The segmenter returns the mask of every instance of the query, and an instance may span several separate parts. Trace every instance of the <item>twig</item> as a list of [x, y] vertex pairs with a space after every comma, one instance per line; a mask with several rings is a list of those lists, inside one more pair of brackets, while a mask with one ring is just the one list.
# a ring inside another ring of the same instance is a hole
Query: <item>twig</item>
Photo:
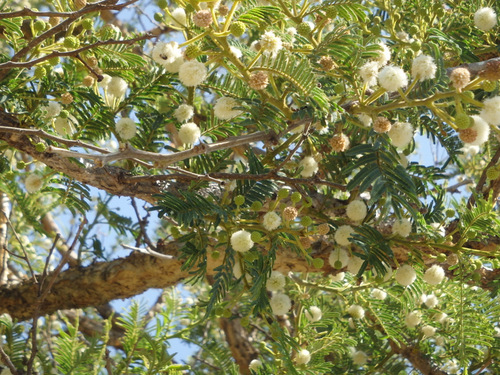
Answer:
[[10, 359], [10, 358], [5, 352], [2, 347], [2, 345], [0, 345], [0, 358], [1, 358], [3, 363], [7, 366], [12, 373], [14, 375], [18, 375], [18, 372], [14, 365]]
[[[151, 249], [156, 250], [156, 248], [148, 237], [146, 227], [147, 222], [147, 218], [149, 215], [142, 219], [139, 212], [136, 201], [134, 197], [132, 197], [131, 200], [132, 206], [135, 212], [139, 225], [141, 229], [141, 234], [144, 241]], [[140, 241], [140, 236], [138, 236], [136, 244], [138, 245]]]
[[132, 250], [137, 251], [144, 254], [150, 255], [157, 258], [170, 260], [175, 259], [175, 257], [170, 255], [164, 254], [159, 253], [149, 248], [144, 249], [128, 245], [122, 243], [121, 245], [125, 248], [128, 249]]

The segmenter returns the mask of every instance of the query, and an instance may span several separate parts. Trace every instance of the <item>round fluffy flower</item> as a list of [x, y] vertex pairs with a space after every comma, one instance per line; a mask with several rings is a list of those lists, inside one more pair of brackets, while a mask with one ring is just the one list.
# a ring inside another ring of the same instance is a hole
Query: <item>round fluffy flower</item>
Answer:
[[266, 88], [269, 82], [269, 80], [268, 76], [265, 72], [259, 71], [251, 74], [248, 83], [251, 88], [255, 90], [262, 90]]
[[434, 315], [434, 320], [437, 322], [442, 324], [445, 323], [445, 322], [448, 317], [448, 315], [446, 313], [442, 312]]
[[332, 250], [329, 256], [329, 263], [332, 267], [337, 268], [335, 265], [336, 262], [340, 262], [341, 266], [339, 269], [345, 267], [348, 263], [350, 258], [346, 250], [339, 248]]
[[390, 65], [385, 67], [379, 72], [378, 77], [378, 81], [381, 87], [383, 87], [386, 91], [391, 92], [396, 91], [401, 88], [407, 86], [408, 82], [407, 76], [403, 69], [399, 67]]
[[391, 52], [389, 48], [383, 43], [379, 43], [380, 50], [378, 52], [378, 56], [373, 60], [378, 63], [379, 67], [386, 65], [389, 61], [391, 57]]
[[228, 97], [220, 97], [216, 102], [213, 108], [214, 110], [214, 115], [218, 118], [222, 120], [228, 120], [240, 115], [243, 113], [242, 111], [237, 109], [233, 109], [234, 107], [238, 107], [239, 105], [238, 101], [232, 98]]
[[316, 322], [322, 319], [322, 312], [320, 308], [316, 306], [311, 306], [309, 309], [305, 310], [305, 317], [311, 322]]
[[170, 64], [174, 62], [177, 58], [182, 57], [182, 52], [176, 42], [170, 42], [166, 43], [162, 42], [158, 42], [152, 49], [152, 57], [154, 61], [163, 66], [166, 64]]
[[297, 353], [297, 354], [295, 358], [295, 362], [300, 365], [301, 364], [306, 364], [310, 361], [311, 357], [310, 353], [308, 350], [304, 349]]
[[364, 310], [361, 306], [357, 305], [351, 305], [347, 310], [348, 313], [355, 319], [363, 319], [365, 314], [365, 312]]
[[192, 145], [198, 141], [200, 137], [201, 133], [199, 128], [195, 123], [191, 122], [182, 125], [179, 130], [178, 135], [180, 140], [185, 144], [190, 144]]
[[405, 318], [405, 323], [408, 328], [413, 328], [420, 324], [422, 316], [421, 312], [417, 311], [412, 311], [414, 312], [410, 312]]
[[102, 80], [98, 82], [99, 87], [104, 88], [102, 89], [107, 89], [108, 86], [111, 80], [111, 76], [107, 75], [108, 74], [103, 74], [102, 76]]
[[281, 218], [276, 212], [272, 211], [270, 211], [265, 214], [263, 218], [263, 224], [264, 228], [268, 231], [272, 231], [279, 227], [281, 224], [282, 219]]
[[266, 289], [269, 291], [278, 291], [283, 289], [285, 285], [286, 281], [285, 277], [281, 272], [277, 271], [272, 271], [270, 276], [267, 280], [266, 283]]
[[[483, 120], [484, 119], [477, 115], [470, 116], [473, 120], [473, 124], [472, 127], [460, 131], [460, 137], [466, 144], [471, 145], [479, 146], [486, 142], [489, 138], [490, 128], [487, 122]], [[467, 132], [471, 133], [471, 137], [468, 138], [463, 135], [468, 133]]]
[[376, 61], [370, 61], [361, 66], [359, 70], [359, 74], [363, 80], [364, 83], [369, 87], [376, 85], [379, 67], [379, 63]]
[[275, 293], [270, 300], [270, 305], [272, 309], [273, 314], [278, 315], [283, 315], [290, 311], [292, 305], [291, 302], [290, 298], [285, 294], [281, 293]]
[[390, 121], [385, 117], [381, 116], [380, 116], [375, 119], [375, 120], [373, 124], [373, 129], [376, 133], [383, 134], [381, 133], [386, 133], [391, 129], [392, 125]]
[[387, 293], [385, 291], [376, 288], [371, 291], [371, 296], [376, 299], [383, 300], [387, 297]]
[[416, 279], [417, 275], [415, 270], [410, 265], [406, 264], [398, 268], [398, 269], [395, 276], [396, 281], [401, 285], [405, 287], [411, 285]]
[[298, 212], [296, 208], [292, 206], [288, 206], [283, 209], [283, 218], [288, 221], [296, 220], [294, 219], [298, 216]]
[[364, 126], [368, 127], [372, 125], [373, 120], [372, 117], [364, 113], [361, 113], [357, 115], [357, 116], [361, 122], [362, 122]]
[[276, 54], [282, 47], [282, 42], [280, 38], [275, 35], [273, 31], [268, 31], [262, 35], [259, 42], [262, 50], [265, 54]]
[[27, 192], [31, 194], [39, 190], [40, 190], [43, 185], [43, 181], [41, 177], [35, 174], [30, 174], [25, 180], [25, 187]]
[[207, 69], [204, 64], [195, 60], [185, 62], [180, 66], [179, 71], [179, 79], [183, 85], [187, 87], [191, 87], [196, 86], [200, 84], [206, 79], [207, 75]]
[[205, 28], [211, 25], [213, 21], [212, 15], [210, 10], [208, 9], [203, 9], [194, 13], [192, 18], [195, 25], [202, 28]]
[[350, 257], [348, 262], [347, 271], [351, 273], [352, 274], [358, 274], [359, 271], [364, 262], [364, 260], [357, 256], [353, 256], [351, 257]]
[[190, 105], [186, 104], [182, 104], [174, 111], [174, 115], [178, 122], [183, 122], [188, 120], [192, 118], [194, 114], [194, 108]]
[[423, 277], [424, 281], [431, 285], [437, 285], [443, 281], [445, 274], [445, 273], [442, 267], [438, 265], [434, 265], [427, 269]]
[[402, 218], [404, 219], [396, 220], [392, 226], [392, 233], [396, 235], [398, 235], [405, 238], [408, 237], [411, 232], [412, 228], [412, 224], [410, 220], [406, 218]]
[[413, 140], [414, 130], [411, 124], [406, 122], [395, 122], [392, 126], [388, 133], [388, 134], [391, 139], [392, 144], [396, 147], [400, 148], [404, 148]]
[[46, 112], [45, 117], [47, 118], [51, 118], [59, 115], [62, 109], [61, 105], [59, 103], [50, 101], [47, 106], [40, 108], [43, 110], [42, 111]]
[[256, 371], [256, 373], [261, 366], [262, 368], [262, 362], [260, 360], [256, 359], [255, 359], [251, 361], [249, 365], [249, 370]]
[[352, 227], [348, 225], [343, 225], [339, 227], [335, 233], [334, 238], [337, 243], [342, 246], [347, 246], [351, 243], [350, 242], [349, 238], [354, 231]]
[[342, 133], [333, 135], [329, 142], [332, 147], [333, 151], [338, 152], [343, 152], [345, 151], [349, 148], [350, 144], [350, 140], [345, 134]]
[[121, 119], [117, 121], [115, 128], [117, 133], [122, 140], [126, 141], [131, 139], [135, 136], [137, 129], [136, 123], [131, 119], [129, 118], [121, 118]]
[[459, 91], [465, 87], [470, 81], [470, 73], [468, 69], [464, 68], [455, 68], [451, 73], [449, 78], [453, 86], [454, 87]]
[[301, 172], [301, 176], [305, 178], [312, 177], [318, 170], [318, 164], [315, 159], [311, 156], [307, 156], [303, 158], [299, 164], [299, 168], [302, 168]]
[[234, 46], [230, 46], [230, 48], [229, 49], [231, 54], [233, 55], [238, 59], [240, 59], [242, 56], [242, 54], [241, 50]]
[[54, 121], [53, 127], [60, 136], [67, 136], [73, 134], [75, 130], [69, 118], [57, 117]]
[[172, 18], [174, 22], [181, 26], [186, 26], [187, 24], [187, 19], [185, 11], [183, 8], [177, 7], [179, 8], [174, 9], [171, 13]]
[[497, 16], [495, 12], [492, 8], [488, 7], [483, 7], [476, 11], [474, 15], [474, 23], [477, 28], [483, 31], [488, 31], [495, 27], [497, 23]]
[[366, 364], [368, 360], [368, 357], [366, 353], [362, 351], [355, 351], [352, 355], [352, 359], [354, 364], [360, 366], [362, 366]]
[[352, 201], [348, 204], [346, 209], [346, 213], [349, 218], [354, 221], [361, 221], [366, 217], [367, 213], [367, 209], [366, 204], [361, 200], [357, 199]]
[[430, 337], [434, 336], [435, 332], [436, 332], [436, 328], [429, 325], [427, 325], [423, 327], [422, 326], [421, 330], [425, 337]]
[[432, 56], [421, 54], [415, 58], [412, 63], [411, 73], [413, 78], [422, 81], [435, 78], [435, 74], [437, 69], [437, 67]]
[[244, 230], [240, 230], [232, 234], [230, 241], [231, 245], [235, 251], [240, 252], [245, 252], [249, 250], [253, 247], [254, 243], [251, 238], [251, 234], [248, 232]]
[[107, 90], [108, 94], [113, 96], [117, 98], [120, 98], [124, 96], [128, 88], [128, 84], [127, 83], [123, 78], [117, 76], [113, 76], [115, 77], [112, 77], [107, 86]]
[[429, 308], [435, 308], [439, 303], [439, 301], [437, 297], [433, 294], [426, 296], [426, 298], [424, 304]]
[[484, 105], [480, 113], [480, 117], [488, 123], [492, 125], [500, 125], [500, 96], [496, 96], [491, 98], [485, 99], [483, 103]]

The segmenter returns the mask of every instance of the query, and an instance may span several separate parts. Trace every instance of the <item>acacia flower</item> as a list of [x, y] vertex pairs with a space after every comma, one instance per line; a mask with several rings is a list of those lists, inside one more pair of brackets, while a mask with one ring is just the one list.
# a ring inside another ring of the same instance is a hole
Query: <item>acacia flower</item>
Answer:
[[404, 122], [395, 122], [392, 126], [388, 133], [388, 134], [391, 139], [392, 144], [396, 147], [401, 148], [405, 148], [413, 139], [414, 131], [413, 127], [410, 123]]
[[407, 76], [403, 69], [396, 66], [391, 65], [385, 67], [380, 71], [378, 75], [378, 79], [379, 85], [387, 91], [390, 92], [396, 91], [401, 88], [407, 86], [408, 82]]
[[280, 38], [275, 35], [273, 31], [268, 31], [262, 35], [259, 42], [260, 42], [260, 46], [262, 50], [265, 54], [276, 54], [281, 48], [282, 50], [282, 42]]
[[249, 369], [256, 372], [258, 371], [261, 366], [262, 368], [262, 362], [260, 360], [256, 359], [255, 359], [251, 361], [249, 365]]
[[349, 259], [347, 267], [347, 271], [354, 275], [358, 274], [359, 271], [364, 262], [365, 261], [361, 258], [357, 256], [351, 256], [353, 257], [349, 257]]
[[435, 74], [437, 69], [437, 67], [432, 56], [421, 54], [415, 58], [412, 63], [412, 67], [411, 72], [413, 78], [422, 81], [435, 78]]
[[309, 156], [307, 156], [303, 158], [299, 164], [299, 168], [302, 168], [301, 172], [301, 176], [305, 178], [312, 177], [318, 170], [318, 164], [314, 158], [315, 157]]
[[[333, 250], [332, 250], [329, 256], [329, 264], [334, 268], [340, 269], [348, 265], [349, 260], [349, 256], [346, 250], [345, 250], [341, 248], [337, 248]], [[337, 264], [341, 267], [336, 267], [336, 262], [341, 262]]]
[[204, 64], [195, 60], [185, 62], [180, 66], [179, 71], [179, 79], [184, 86], [189, 87], [193, 87], [203, 83], [207, 76], [207, 69]]
[[391, 52], [387, 45], [381, 42], [379, 45], [380, 48], [378, 52], [378, 56], [373, 60], [378, 63], [379, 67], [386, 65], [389, 61], [391, 57]]
[[359, 74], [365, 84], [369, 87], [373, 86], [377, 84], [377, 79], [379, 68], [379, 63], [376, 61], [370, 61], [361, 66], [359, 70]]
[[421, 322], [422, 314], [420, 311], [412, 311], [414, 312], [410, 312], [405, 318], [405, 323], [408, 328], [413, 328], [417, 326]]
[[337, 243], [342, 246], [347, 246], [351, 243], [349, 239], [349, 238], [354, 231], [352, 227], [349, 225], [340, 225], [335, 233], [334, 238]]
[[322, 319], [322, 312], [320, 308], [316, 306], [312, 306], [305, 310], [305, 317], [311, 322], [316, 322]]
[[254, 243], [251, 239], [251, 234], [248, 232], [244, 230], [240, 230], [232, 234], [230, 241], [231, 245], [235, 251], [240, 252], [245, 252], [249, 250], [253, 247]]
[[376, 133], [383, 134], [381, 133], [386, 133], [391, 129], [392, 125], [390, 121], [385, 117], [381, 116], [378, 116], [375, 120], [373, 124], [373, 129]]
[[356, 305], [351, 305], [347, 310], [348, 313], [355, 319], [363, 319], [365, 314], [365, 313], [364, 309], [360, 306], [355, 304]]
[[310, 353], [308, 350], [304, 349], [297, 353], [297, 354], [295, 358], [295, 362], [299, 365], [302, 364], [306, 364], [310, 361], [311, 357]]
[[442, 267], [438, 265], [434, 265], [427, 269], [423, 277], [424, 281], [431, 285], [437, 285], [442, 282], [445, 276], [445, 273]]
[[214, 110], [214, 115], [218, 118], [222, 120], [228, 120], [240, 115], [243, 113], [240, 109], [233, 109], [234, 107], [238, 107], [239, 105], [238, 101], [233, 98], [229, 97], [220, 97], [216, 102], [213, 108]]
[[410, 265], [406, 264], [398, 268], [398, 269], [395, 276], [396, 281], [401, 285], [405, 287], [410, 285], [416, 280], [417, 274], [416, 276], [416, 271]]
[[461, 129], [459, 132], [459, 137], [465, 144], [479, 146], [486, 142], [489, 138], [490, 128], [487, 122], [481, 117], [477, 115], [470, 116], [473, 121], [473, 125], [467, 129]]
[[283, 315], [289, 312], [291, 308], [291, 301], [289, 297], [285, 294], [281, 293], [277, 293], [272, 296], [270, 300], [270, 304], [272, 311], [274, 315]]
[[350, 144], [349, 138], [344, 134], [341, 133], [333, 135], [329, 142], [332, 147], [333, 151], [338, 152], [343, 152], [347, 150], [349, 148]]
[[184, 144], [188, 144], [192, 145], [196, 143], [199, 139], [201, 134], [199, 127], [194, 123], [193, 122], [189, 122], [182, 125], [179, 130], [178, 134], [179, 138], [183, 143]]
[[177, 7], [179, 8], [175, 8], [171, 13], [172, 18], [174, 22], [181, 26], [184, 26], [184, 28], [187, 24], [187, 19], [185, 10], [183, 8]]
[[423, 327], [422, 326], [421, 330], [425, 337], [430, 337], [434, 336], [435, 332], [436, 332], [436, 328], [429, 325], [427, 325]]
[[191, 105], [185, 104], [181, 104], [174, 112], [174, 116], [177, 120], [177, 121], [182, 123], [183, 122], [188, 120], [192, 118], [194, 114], [194, 109]]
[[497, 16], [495, 12], [492, 8], [488, 7], [483, 7], [476, 11], [474, 15], [474, 23], [477, 28], [483, 31], [488, 31], [495, 27], [497, 23]]
[[264, 228], [268, 231], [272, 231], [278, 228], [281, 224], [282, 219], [281, 218], [276, 212], [272, 211], [270, 211], [265, 214], [263, 218], [263, 224]]
[[368, 360], [368, 357], [366, 353], [362, 351], [355, 351], [352, 355], [352, 357], [353, 363], [359, 366], [362, 366], [366, 364]]
[[41, 177], [35, 174], [29, 174], [25, 180], [25, 187], [27, 192], [31, 194], [39, 190], [40, 190], [43, 185], [43, 181]]
[[137, 129], [136, 123], [131, 119], [129, 118], [121, 118], [121, 119], [117, 121], [115, 128], [116, 131], [120, 138], [124, 141], [130, 140], [131, 139], [135, 136]]
[[412, 228], [412, 224], [410, 220], [406, 218], [403, 218], [399, 220], [396, 220], [392, 226], [392, 233], [396, 235], [398, 235], [405, 238], [408, 237], [411, 232]]
[[452, 84], [457, 90], [459, 93], [470, 81], [470, 73], [468, 69], [464, 68], [456, 68], [451, 72], [449, 77]]
[[386, 296], [387, 298], [387, 294], [385, 291], [376, 288], [371, 291], [371, 296], [376, 299], [381, 300], [385, 300]]
[[272, 271], [270, 276], [267, 280], [266, 283], [266, 289], [269, 291], [278, 291], [283, 289], [285, 285], [286, 281], [285, 277], [281, 272], [277, 271]]
[[437, 297], [433, 294], [426, 296], [424, 303], [428, 308], [435, 308], [439, 303], [439, 301]]
[[45, 116], [46, 118], [50, 118], [55, 117], [59, 115], [62, 109], [61, 105], [59, 103], [51, 101], [52, 102], [49, 102], [47, 106], [41, 107], [42, 112], [46, 112]]
[[174, 63], [178, 58], [182, 58], [183, 56], [182, 52], [176, 42], [170, 42], [166, 43], [162, 42], [158, 42], [152, 49], [152, 57], [154, 61], [163, 66]]
[[107, 86], [107, 90], [108, 94], [113, 96], [116, 98], [120, 98], [124, 96], [128, 88], [128, 84], [127, 83], [123, 78], [117, 76], [113, 76], [115, 77], [112, 77]]
[[352, 201], [347, 205], [346, 209], [346, 213], [349, 218], [354, 221], [361, 221], [366, 217], [367, 213], [367, 209], [366, 205], [362, 200], [358, 199]]
[[480, 113], [480, 117], [488, 123], [492, 125], [500, 125], [500, 96], [496, 96], [494, 97], [488, 98], [483, 101], [484, 105]]

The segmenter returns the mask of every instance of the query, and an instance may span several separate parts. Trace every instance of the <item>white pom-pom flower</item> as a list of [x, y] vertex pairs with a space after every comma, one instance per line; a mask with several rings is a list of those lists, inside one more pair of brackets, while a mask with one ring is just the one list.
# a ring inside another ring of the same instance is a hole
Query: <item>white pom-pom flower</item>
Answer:
[[483, 31], [488, 31], [495, 27], [497, 23], [497, 16], [495, 12], [492, 8], [488, 7], [483, 7], [476, 11], [474, 15], [474, 23], [477, 28]]
[[376, 299], [381, 300], [385, 300], [386, 296], [387, 298], [387, 294], [385, 291], [376, 288], [371, 291], [371, 296]]
[[427, 269], [423, 277], [424, 281], [431, 285], [437, 285], [442, 282], [445, 276], [445, 274], [444, 270], [441, 266], [437, 265], [434, 265]]
[[441, 324], [445, 323], [445, 322], [448, 317], [448, 315], [446, 313], [443, 312], [435, 314], [433, 320]]
[[151, 55], [154, 61], [163, 66], [174, 63], [175, 61], [183, 55], [181, 50], [176, 42], [170, 42], [166, 43], [162, 42], [158, 42], [152, 49]]
[[245, 252], [249, 250], [253, 247], [254, 243], [251, 238], [251, 234], [248, 232], [244, 230], [240, 230], [232, 234], [230, 241], [231, 245], [235, 251], [240, 252]]
[[110, 82], [112, 77], [106, 74], [104, 74], [102, 75], [102, 79], [103, 80], [99, 81], [98, 86], [104, 89], [108, 89], [107, 88]]
[[249, 370], [255, 371], [256, 372], [258, 371], [261, 366], [262, 368], [262, 362], [260, 360], [256, 359], [255, 359], [251, 361], [249, 365]]
[[71, 121], [69, 118], [57, 117], [56, 117], [53, 124], [55, 131], [61, 136], [65, 137], [71, 135], [75, 132], [74, 126], [73, 126]]
[[388, 134], [391, 139], [392, 144], [396, 147], [401, 148], [405, 148], [413, 139], [414, 131], [413, 127], [410, 123], [404, 122], [395, 122], [392, 126], [388, 133]]
[[116, 98], [122, 98], [125, 94], [128, 88], [128, 84], [127, 83], [123, 78], [117, 76], [113, 76], [115, 77], [112, 77], [107, 86], [107, 91], [108, 95], [114, 96]]
[[242, 53], [241, 50], [234, 46], [230, 46], [229, 48], [229, 52], [233, 55], [238, 59], [240, 59], [242, 57]]
[[349, 237], [351, 237], [351, 234], [355, 232], [354, 231], [353, 228], [349, 225], [340, 225], [335, 233], [334, 238], [337, 243], [342, 246], [348, 246], [350, 243]]
[[346, 213], [349, 218], [354, 221], [361, 221], [366, 217], [367, 213], [367, 209], [366, 204], [361, 200], [357, 199], [352, 201], [347, 205], [346, 209]]
[[429, 325], [427, 325], [423, 327], [422, 326], [421, 330], [425, 337], [430, 337], [434, 336], [435, 332], [436, 332], [436, 328]]
[[184, 144], [188, 144], [192, 145], [196, 143], [199, 139], [201, 134], [199, 127], [194, 123], [193, 122], [189, 122], [182, 125], [179, 130], [178, 134], [179, 138], [183, 143]]
[[483, 107], [480, 113], [480, 117], [488, 123], [492, 125], [500, 125], [500, 96], [496, 96], [483, 100]]
[[359, 70], [359, 74], [365, 84], [369, 87], [373, 86], [377, 84], [377, 79], [379, 68], [379, 63], [376, 61], [370, 61], [361, 66]]
[[51, 118], [59, 115], [62, 109], [61, 105], [59, 103], [55, 102], [49, 102], [47, 106], [41, 108], [42, 111], [45, 112], [45, 117], [47, 118]]
[[276, 54], [282, 47], [282, 42], [280, 38], [275, 35], [273, 31], [268, 31], [261, 36], [260, 40], [260, 44], [262, 51], [266, 54]]
[[422, 81], [435, 78], [436, 70], [437, 72], [437, 67], [432, 56], [421, 54], [415, 58], [412, 63], [411, 73], [413, 78]]
[[179, 8], [175, 8], [171, 13], [172, 18], [175, 24], [178, 24], [175, 26], [186, 26], [187, 24], [187, 18], [185, 10], [183, 8], [177, 7]]
[[356, 305], [351, 305], [347, 310], [348, 314], [349, 314], [355, 319], [363, 319], [365, 314], [365, 312], [363, 308], [359, 305], [358, 305], [354, 304]]
[[392, 226], [392, 232], [394, 235], [398, 235], [405, 238], [408, 237], [411, 232], [412, 228], [412, 224], [410, 220], [406, 218], [403, 218], [399, 220], [396, 220]]
[[122, 140], [126, 141], [132, 139], [136, 134], [137, 128], [136, 124], [132, 119], [128, 118], [121, 118], [121, 119], [117, 121], [115, 128], [116, 131], [118, 135]]
[[272, 309], [273, 314], [276, 315], [283, 315], [289, 312], [291, 308], [291, 301], [289, 297], [285, 294], [281, 293], [276, 293], [271, 297], [270, 301], [270, 305]]
[[435, 308], [439, 303], [439, 301], [437, 297], [433, 294], [429, 295], [428, 295], [424, 302], [427, 307], [430, 308]]
[[240, 115], [243, 113], [242, 111], [237, 109], [233, 109], [234, 107], [238, 107], [239, 105], [238, 101], [233, 98], [227, 97], [220, 97], [216, 102], [213, 108], [214, 110], [214, 115], [218, 118], [222, 120], [228, 120]]
[[299, 168], [302, 168], [301, 172], [301, 176], [305, 178], [312, 177], [318, 170], [318, 164], [314, 158], [315, 157], [309, 156], [307, 156], [303, 158], [299, 164]]
[[338, 273], [334, 275], [330, 275], [330, 278], [332, 282], [339, 282], [343, 281], [343, 280], [345, 276], [345, 272], [338, 272]]
[[366, 353], [362, 351], [355, 351], [352, 355], [352, 360], [355, 365], [362, 366], [366, 364], [368, 360], [368, 357]]
[[266, 284], [266, 289], [269, 291], [278, 291], [283, 289], [285, 285], [286, 281], [285, 277], [281, 272], [277, 271], [272, 271], [272, 272], [269, 278], [267, 279]]
[[476, 132], [476, 137], [473, 141], [465, 143], [467, 145], [471, 145], [480, 146], [488, 140], [490, 131], [490, 127], [486, 121], [481, 117], [477, 115], [470, 116], [473, 120], [473, 126], [466, 130], [471, 130]]
[[27, 192], [31, 194], [41, 189], [43, 185], [43, 181], [41, 177], [35, 174], [30, 174], [25, 180], [25, 187]]
[[348, 263], [350, 258], [346, 250], [338, 248], [333, 250], [332, 250], [329, 256], [329, 263], [332, 267], [337, 268], [335, 265], [337, 262], [340, 262], [341, 267], [339, 267], [339, 269], [345, 267]]
[[357, 256], [353, 256], [349, 258], [349, 259], [347, 267], [347, 271], [354, 275], [358, 274], [359, 271], [364, 262], [364, 260]]
[[405, 287], [411, 285], [416, 279], [417, 275], [415, 270], [410, 265], [406, 264], [398, 268], [398, 269], [395, 276], [396, 281], [401, 285]]
[[410, 312], [405, 318], [405, 323], [408, 328], [413, 328], [417, 326], [417, 325], [421, 323], [422, 313], [419, 311], [412, 311], [414, 312]]
[[278, 228], [281, 225], [282, 219], [276, 212], [272, 211], [267, 213], [266, 213], [263, 218], [263, 224], [264, 228], [268, 231], [272, 231]]
[[316, 322], [322, 319], [322, 312], [320, 308], [316, 306], [312, 306], [308, 308], [310, 309], [305, 310], [305, 318], [311, 322]]
[[182, 123], [183, 122], [188, 120], [192, 118], [194, 114], [194, 109], [191, 105], [185, 104], [181, 104], [174, 112], [174, 116], [177, 120], [177, 121]]
[[189, 87], [193, 87], [198, 85], [204, 82], [207, 76], [207, 69], [204, 64], [195, 60], [185, 62], [180, 66], [179, 71], [179, 79], [184, 86]]
[[395, 66], [390, 65], [385, 67], [380, 71], [378, 75], [378, 79], [379, 85], [387, 91], [392, 92], [404, 87], [408, 85], [408, 79], [406, 74], [402, 68]]
[[378, 63], [379, 67], [381, 67], [387, 64], [390, 60], [391, 56], [391, 52], [389, 48], [383, 43], [379, 43], [380, 50], [378, 52], [378, 56], [373, 60]]
[[304, 349], [297, 353], [295, 360], [296, 364], [300, 365], [302, 364], [306, 364], [311, 360], [311, 356], [309, 351], [305, 349]]

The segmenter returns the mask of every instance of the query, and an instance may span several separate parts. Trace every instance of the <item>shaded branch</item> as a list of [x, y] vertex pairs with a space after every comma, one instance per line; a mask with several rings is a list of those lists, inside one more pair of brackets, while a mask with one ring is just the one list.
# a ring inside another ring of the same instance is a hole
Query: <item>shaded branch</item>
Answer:
[[389, 343], [393, 352], [402, 356], [408, 360], [416, 369], [420, 370], [422, 374], [431, 375], [448, 375], [447, 373], [432, 365], [431, 360], [421, 352], [417, 346], [408, 346], [400, 343], [401, 346], [398, 346], [393, 340], [389, 339]]

